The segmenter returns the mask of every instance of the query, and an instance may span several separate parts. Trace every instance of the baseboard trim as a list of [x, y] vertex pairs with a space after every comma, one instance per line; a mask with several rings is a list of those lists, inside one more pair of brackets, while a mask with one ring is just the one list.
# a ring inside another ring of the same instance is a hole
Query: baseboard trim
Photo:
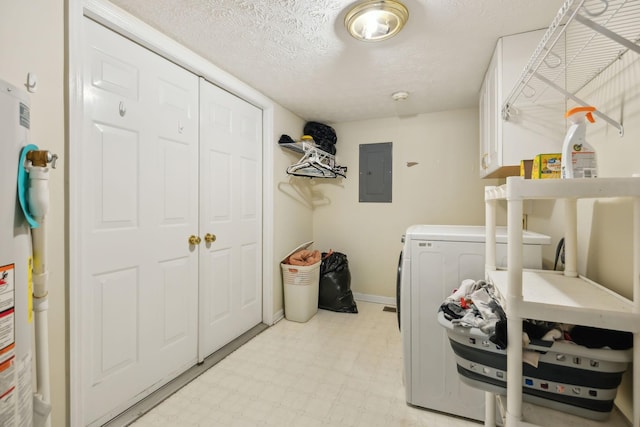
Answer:
[[284, 311], [285, 310], [281, 309], [280, 310], [274, 313], [273, 315], [272, 322], [273, 320], [272, 326], [274, 325], [284, 318]]
[[392, 306], [396, 307], [396, 299], [393, 297], [386, 297], [377, 295], [358, 293], [353, 293], [355, 299], [360, 301], [376, 303], [386, 305]]

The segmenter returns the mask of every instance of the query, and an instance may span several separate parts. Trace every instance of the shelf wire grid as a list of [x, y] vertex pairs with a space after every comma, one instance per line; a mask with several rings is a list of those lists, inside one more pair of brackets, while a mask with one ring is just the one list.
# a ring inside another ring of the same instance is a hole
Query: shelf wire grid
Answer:
[[[546, 80], [573, 95], [578, 92], [630, 49], [591, 27], [603, 27], [636, 46], [640, 37], [640, 2], [636, 0], [566, 0], [525, 67], [515, 87], [507, 98], [502, 111], [508, 116], [509, 108], [518, 104], [542, 102], [547, 98], [550, 88]], [[585, 20], [596, 25], [584, 25]], [[551, 90], [551, 97], [556, 93]]]

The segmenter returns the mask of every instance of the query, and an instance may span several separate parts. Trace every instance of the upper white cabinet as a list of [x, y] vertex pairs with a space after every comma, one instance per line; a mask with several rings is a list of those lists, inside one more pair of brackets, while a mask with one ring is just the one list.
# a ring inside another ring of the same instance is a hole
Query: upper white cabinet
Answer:
[[[545, 33], [545, 29], [500, 38], [497, 44], [481, 88], [479, 105], [480, 125], [480, 176], [484, 178], [494, 178], [518, 175], [520, 162], [524, 159], [532, 159], [536, 154], [560, 152], [565, 128], [565, 121], [564, 117], [565, 103], [563, 95], [551, 90], [546, 93], [539, 93], [533, 89], [524, 91], [523, 101], [517, 107], [510, 110], [509, 120], [504, 120], [502, 114], [502, 106], [521, 75], [531, 55]], [[527, 102], [527, 98], [535, 98], [536, 102]]]

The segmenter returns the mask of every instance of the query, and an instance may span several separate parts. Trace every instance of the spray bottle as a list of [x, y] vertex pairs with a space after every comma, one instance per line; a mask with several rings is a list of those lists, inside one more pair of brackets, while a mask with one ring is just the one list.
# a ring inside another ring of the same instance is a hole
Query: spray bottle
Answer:
[[587, 124], [585, 119], [592, 123], [595, 121], [592, 114], [596, 110], [595, 107], [588, 106], [573, 108], [567, 111], [565, 115], [572, 123], [565, 137], [562, 150], [561, 173], [562, 178], [597, 178], [597, 170], [596, 153], [592, 146], [587, 143], [585, 137]]

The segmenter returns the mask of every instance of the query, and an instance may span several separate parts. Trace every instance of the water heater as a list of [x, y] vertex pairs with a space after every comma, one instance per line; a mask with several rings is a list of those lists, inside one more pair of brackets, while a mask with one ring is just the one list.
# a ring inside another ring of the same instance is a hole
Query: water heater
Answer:
[[19, 161], [22, 149], [29, 144], [30, 124], [30, 110], [27, 92], [0, 80], [0, 426], [33, 426], [32, 362], [33, 354], [32, 268], [33, 262], [30, 229], [18, 201], [18, 175]]

